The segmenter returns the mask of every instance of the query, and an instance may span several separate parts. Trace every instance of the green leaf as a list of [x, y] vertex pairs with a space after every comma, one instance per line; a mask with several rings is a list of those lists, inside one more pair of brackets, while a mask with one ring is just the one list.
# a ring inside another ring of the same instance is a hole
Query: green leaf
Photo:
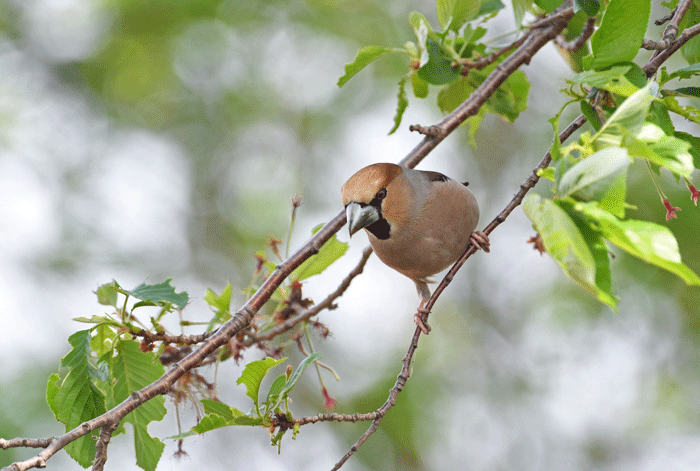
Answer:
[[[692, 106], [681, 106], [676, 99], [672, 96], [665, 96], [662, 101], [669, 111], [671, 111], [677, 114], [690, 121], [700, 124], [700, 110]], [[666, 89], [664, 95], [669, 92]]]
[[630, 82], [625, 76], [632, 69], [631, 65], [614, 66], [607, 70], [598, 72], [590, 70], [582, 72], [573, 77], [570, 82], [583, 84], [612, 92], [613, 93], [627, 97], [640, 89]]
[[676, 131], [673, 135], [675, 137], [684, 140], [690, 144], [688, 150], [691, 155], [693, 159], [693, 166], [696, 168], [700, 168], [700, 137], [693, 136], [687, 133], [683, 132]]
[[118, 290], [119, 286], [116, 281], [113, 280], [111, 283], [104, 284], [99, 287], [95, 292], [98, 298], [98, 302], [103, 305], [107, 305], [115, 307], [117, 306]]
[[666, 227], [646, 221], [636, 220], [620, 220], [613, 215], [600, 208], [594, 203], [576, 203], [575, 209], [582, 212], [598, 229], [604, 238], [634, 256], [646, 262], [664, 269], [678, 276], [689, 285], [700, 285], [700, 277], [682, 263], [676, 239], [670, 230]]
[[459, 79], [442, 88], [438, 94], [437, 103], [440, 109], [444, 113], [450, 113], [460, 105], [474, 90], [469, 81], [466, 77], [460, 77]]
[[[700, 60], [700, 35], [696, 35], [685, 43], [681, 48], [681, 53], [689, 64], [697, 64]], [[700, 23], [700, 5], [694, 2], [690, 4], [688, 9], [681, 22], [680, 27], [681, 32], [687, 28]]]
[[665, 135], [658, 126], [648, 122], [636, 136], [623, 132], [623, 139], [620, 144], [628, 150], [630, 156], [649, 160], [653, 164], [665, 167], [676, 175], [690, 178], [694, 169], [693, 158], [689, 150], [691, 144], [685, 140]]
[[523, 19], [525, 14], [532, 4], [534, 0], [513, 0], [513, 5], [515, 21], [515, 26], [519, 29], [522, 24]]
[[671, 79], [678, 77], [682, 79], [687, 79], [699, 74], [700, 74], [700, 62], [692, 65], [679, 69], [671, 73], [669, 77]]
[[668, 110], [661, 101], [654, 101], [651, 105], [648, 116], [648, 120], [662, 129], [665, 134], [669, 135], [673, 135], [675, 129]]
[[378, 46], [367, 46], [359, 50], [353, 62], [349, 63], [345, 65], [345, 74], [339, 78], [337, 85], [341, 87], [366, 66], [379, 57], [387, 53], [392, 52], [392, 49]]
[[582, 100], [580, 103], [580, 108], [583, 114], [591, 125], [595, 131], [599, 131], [602, 125], [598, 116], [598, 115], [593, 107], [589, 102]]
[[657, 87], [656, 82], [650, 81], [648, 85], [629, 96], [616, 110], [609, 118], [601, 128], [592, 138], [592, 142], [596, 149], [612, 146], [617, 146], [620, 144], [624, 130], [634, 135], [638, 134], [641, 130], [644, 124], [650, 106], [654, 97], [649, 91]]
[[674, 90], [676, 93], [685, 96], [697, 98], [700, 98], [700, 87], [682, 87]]
[[537, 175], [538, 177], [547, 179], [554, 182], [555, 180], [555, 169], [552, 167], [546, 167], [548, 168], [540, 169], [538, 170]]
[[226, 405], [218, 401], [207, 399], [202, 399], [201, 402], [207, 415], [202, 418], [197, 425], [187, 432], [172, 436], [167, 438], [178, 440], [191, 436], [205, 433], [218, 428], [237, 425], [263, 425], [262, 418], [249, 416], [237, 409]]
[[[571, 196], [585, 201], [598, 200], [608, 193], [610, 187], [620, 176], [624, 176], [631, 161], [625, 149], [611, 147], [603, 149], [576, 163], [563, 174], [559, 181], [557, 197], [562, 199]], [[617, 187], [615, 191], [618, 201], [612, 201], [608, 196], [609, 204], [613, 204], [618, 212], [623, 207], [625, 191], [620, 192]]]
[[398, 83], [399, 87], [398, 95], [397, 108], [396, 113], [394, 117], [394, 125], [388, 134], [390, 135], [394, 133], [399, 127], [401, 123], [403, 115], [408, 105], [408, 100], [405, 88], [408, 77], [405, 77]]
[[[309, 365], [322, 357], [321, 353], [315, 353], [305, 358], [300, 364], [299, 364], [294, 372], [286, 382], [282, 383], [281, 387], [277, 385], [281, 389], [273, 394], [273, 391], [275, 384], [270, 388], [270, 392], [268, 395], [268, 404], [267, 411], [270, 412], [275, 410], [288, 395], [294, 387], [308, 365]], [[274, 398], [274, 402], [270, 404], [269, 402], [271, 398]], [[285, 380], [286, 376], [280, 376]]]
[[581, 10], [585, 12], [588, 17], [593, 17], [599, 12], [600, 8], [600, 4], [598, 0], [574, 0], [574, 11], [575, 13]]
[[429, 58], [428, 62], [418, 69], [417, 73], [420, 78], [433, 85], [443, 85], [454, 81], [460, 77], [459, 69], [452, 68], [452, 61], [445, 58], [442, 54], [441, 49], [439, 44], [429, 39], [426, 44], [426, 48], [428, 52]]
[[530, 86], [526, 76], [522, 71], [516, 69], [499, 87], [487, 101], [493, 108], [496, 113], [504, 119], [510, 122], [514, 122], [522, 111], [527, 110], [527, 102]]
[[558, 0], [534, 0], [534, 3], [541, 9], [548, 13], [550, 13], [556, 9], [562, 2]]
[[506, 7], [500, 0], [482, 0], [480, 9], [477, 15], [479, 17], [490, 14], [495, 13]]
[[260, 415], [259, 408], [258, 395], [261, 382], [268, 373], [270, 369], [278, 365], [286, 360], [286, 357], [278, 360], [268, 357], [263, 360], [255, 361], [247, 364], [243, 372], [237, 382], [237, 384], [244, 384], [247, 389], [247, 394], [254, 402], [256, 412]]
[[[158, 379], [164, 374], [164, 367], [152, 352], [144, 352], [140, 350], [138, 342], [129, 340], [120, 340], [116, 346], [116, 355], [110, 359], [110, 372], [114, 382], [110, 399], [111, 407], [124, 401], [134, 392], [144, 388]], [[133, 424], [136, 461], [138, 466], [147, 471], [154, 471], [161, 457], [164, 447], [163, 442], [147, 433], [149, 422], [162, 420], [166, 413], [163, 396], [159, 395], [151, 399], [132, 411], [123, 419], [123, 423], [129, 423]]]
[[591, 38], [591, 42], [594, 59], [591, 67], [596, 70], [602, 70], [616, 63], [632, 61], [638, 53], [645, 35], [650, 16], [651, 4], [650, 0], [611, 0], [608, 4], [600, 27]]
[[468, 21], [476, 17], [481, 8], [481, 0], [437, 0], [436, 3], [438, 20], [444, 31], [452, 30], [456, 32]]
[[[348, 244], [338, 241], [335, 234], [319, 249], [318, 253], [306, 260], [298, 267], [294, 271], [290, 276], [293, 279], [300, 281], [321, 273], [334, 262], [344, 255], [348, 248]], [[313, 229], [312, 234], [317, 232], [323, 227], [322, 223]]]
[[416, 74], [411, 74], [411, 80], [414, 96], [418, 98], [426, 98], [428, 94], [428, 83], [423, 80]]
[[[589, 246], [589, 242], [598, 244], [595, 240], [587, 241], [571, 217], [558, 205], [553, 201], [531, 193], [526, 198], [523, 203], [524, 211], [541, 237], [546, 250], [568, 276], [601, 301], [616, 309], [616, 300], [609, 291], [609, 285], [597, 286], [597, 270], [601, 262], [598, 257], [600, 252], [599, 247], [595, 247], [596, 257]], [[601, 274], [599, 280], [605, 280], [605, 275]]]
[[152, 303], [155, 305], [163, 306], [167, 304], [171, 304], [175, 306], [179, 309], [183, 309], [186, 305], [189, 299], [187, 292], [175, 293], [175, 288], [169, 284], [173, 279], [169, 278], [162, 283], [155, 285], [147, 285], [143, 283], [132, 290], [123, 290], [124, 292], [137, 299], [143, 300], [142, 305], [148, 305], [145, 303]]
[[223, 290], [221, 295], [217, 295], [213, 290], [209, 289], [205, 292], [204, 300], [217, 311], [228, 311], [230, 308], [232, 296], [232, 284], [229, 282]]
[[[67, 432], [77, 427], [81, 424], [102, 414], [106, 411], [104, 394], [95, 385], [94, 380], [98, 380], [101, 376], [95, 366], [91, 361], [90, 334], [89, 330], [75, 332], [69, 338], [69, 342], [73, 349], [61, 360], [61, 367], [67, 371], [61, 380], [58, 374], [53, 374], [48, 380], [46, 397], [48, 404], [58, 420], [65, 424]], [[89, 467], [95, 455], [95, 438], [100, 431], [96, 430], [68, 444], [65, 448], [67, 453], [83, 467]]]

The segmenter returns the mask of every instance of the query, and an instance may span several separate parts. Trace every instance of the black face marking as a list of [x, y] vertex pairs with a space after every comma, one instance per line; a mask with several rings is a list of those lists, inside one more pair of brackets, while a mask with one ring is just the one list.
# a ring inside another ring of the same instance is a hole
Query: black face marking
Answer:
[[431, 182], [446, 182], [448, 181], [448, 177], [443, 174], [436, 172], [430, 172], [432, 173], [431, 178]]
[[381, 201], [386, 197], [387, 193], [387, 192], [386, 188], [381, 188], [377, 193], [374, 198], [369, 204], [376, 207], [379, 210], [381, 210]]
[[387, 240], [390, 236], [390, 226], [388, 222], [382, 216], [381, 219], [365, 228], [376, 237], [381, 240]]

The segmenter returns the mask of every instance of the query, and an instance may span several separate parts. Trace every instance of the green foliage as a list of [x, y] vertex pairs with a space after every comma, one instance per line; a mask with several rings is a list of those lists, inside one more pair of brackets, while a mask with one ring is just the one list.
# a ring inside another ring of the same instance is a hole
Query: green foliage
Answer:
[[638, 53], [646, 32], [651, 10], [651, 2], [647, 0], [610, 0], [607, 6], [602, 23], [591, 39], [594, 58], [591, 67], [595, 70], [601, 70], [617, 63], [631, 61]]
[[[84, 422], [103, 414], [106, 410], [104, 389], [107, 385], [103, 382], [96, 365], [95, 359], [91, 357], [90, 333], [87, 329], [75, 333], [68, 338], [72, 349], [60, 362], [62, 374], [52, 374], [48, 382], [46, 396], [48, 404], [57, 419], [66, 425], [66, 433]], [[90, 467], [96, 451], [95, 438], [100, 431], [96, 430], [74, 441], [66, 446], [66, 452], [83, 467]]]
[[[388, 134], [395, 132], [399, 127], [408, 104], [405, 88], [410, 76], [415, 98], [424, 98], [428, 96], [429, 85], [441, 87], [438, 97], [438, 105], [443, 112], [450, 112], [463, 102], [509, 54], [503, 54], [493, 63], [480, 70], [469, 65], [487, 54], [487, 46], [480, 41], [487, 30], [479, 25], [475, 28], [467, 22], [479, 17], [483, 23], [505, 6], [498, 0], [486, 1], [470, 0], [437, 0], [437, 15], [442, 31], [435, 31], [423, 14], [412, 11], [409, 20], [417, 41], [405, 43], [403, 49], [368, 46], [360, 49], [354, 61], [345, 66], [345, 74], [337, 81], [340, 87], [363, 68], [376, 59], [389, 52], [409, 56], [409, 71], [399, 82], [397, 111], [394, 117], [394, 125]], [[513, 121], [527, 107], [527, 98], [530, 86], [525, 75], [518, 70], [502, 84], [477, 117], [468, 121], [472, 138], [478, 128], [485, 113], [494, 113], [509, 121]]]
[[143, 283], [132, 290], [123, 290], [124, 293], [142, 301], [136, 306], [157, 306], [166, 307], [172, 305], [179, 309], [183, 309], [186, 305], [189, 298], [187, 293], [175, 293], [174, 288], [169, 284], [173, 279], [168, 279], [157, 285], [147, 285]]
[[[307, 366], [321, 358], [321, 354], [315, 353], [305, 358], [297, 367], [294, 372], [281, 375], [274, 380], [264, 402], [259, 403], [259, 391], [263, 380], [274, 367], [284, 362], [286, 358], [279, 359], [267, 358], [249, 363], [237, 381], [239, 385], [245, 385], [248, 397], [253, 400], [253, 408], [249, 414], [245, 414], [236, 408], [228, 406], [218, 401], [207, 399], [201, 401], [206, 414], [195, 427], [189, 431], [169, 438], [178, 440], [191, 436], [205, 433], [218, 428], [236, 425], [274, 427], [273, 416], [284, 417], [290, 421], [292, 416], [288, 408], [289, 395], [298, 381]], [[287, 430], [283, 428], [276, 434], [270, 433], [273, 445], [280, 447], [282, 437]], [[285, 410], [280, 409], [283, 403]], [[293, 438], [297, 435], [295, 430]], [[290, 366], [287, 372], [291, 372]]]
[[[348, 244], [338, 241], [335, 234], [319, 249], [318, 253], [306, 260], [296, 268], [290, 277], [291, 279], [301, 281], [313, 276], [321, 273], [333, 263], [345, 254], [348, 248]], [[312, 232], [314, 234], [320, 230], [323, 224], [315, 227]]]

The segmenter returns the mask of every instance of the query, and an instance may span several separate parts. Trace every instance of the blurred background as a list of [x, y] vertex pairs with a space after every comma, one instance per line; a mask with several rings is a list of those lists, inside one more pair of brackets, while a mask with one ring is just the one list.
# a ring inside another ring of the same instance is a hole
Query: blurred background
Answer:
[[[414, 37], [407, 19], [411, 10], [421, 11], [436, 25], [433, 1], [325, 0], [0, 0], [0, 432], [0, 437], [49, 437], [64, 432], [44, 401], [46, 381], [69, 349], [68, 335], [86, 327], [71, 318], [105, 313], [92, 291], [113, 279], [128, 288], [172, 278], [177, 291], [187, 290], [192, 298], [183, 316], [192, 321], [210, 320], [211, 312], [202, 298], [207, 287], [219, 293], [230, 280], [234, 287], [233, 309], [242, 304], [255, 266], [254, 255], [272, 235], [286, 242], [293, 196], [304, 195], [291, 241], [292, 250], [304, 243], [314, 227], [340, 211], [339, 187], [358, 168], [377, 161], [398, 162], [422, 137], [407, 131], [409, 123], [432, 124], [439, 120], [434, 89], [426, 101], [412, 97], [399, 132], [388, 137], [396, 104], [396, 84], [407, 68], [402, 57], [384, 57], [340, 89], [335, 84], [359, 47], [372, 44], [397, 47]], [[379, 430], [343, 468], [349, 470], [691, 470], [700, 462], [700, 290], [614, 249], [613, 288], [620, 300], [618, 313], [598, 303], [562, 275], [553, 261], [525, 243], [535, 233], [519, 207], [492, 236], [492, 254], [477, 253], [464, 267], [433, 309], [431, 336], [421, 338], [411, 379]], [[413, 283], [373, 259], [334, 309], [318, 316], [332, 334], [315, 345], [342, 380], [324, 379], [341, 413], [368, 412], [382, 404], [395, 380], [414, 328], [412, 314], [417, 302]], [[549, 45], [524, 70], [532, 84], [528, 109], [513, 125], [487, 115], [472, 148], [464, 128], [454, 133], [419, 166], [468, 181], [482, 207], [482, 227], [501, 210], [546, 151], [552, 138], [548, 120], [566, 100], [559, 90], [573, 74]], [[175, 458], [176, 445], [169, 439], [158, 470], [212, 469], [329, 470], [369, 425], [325, 423], [303, 427], [296, 442], [285, 436], [279, 456], [264, 429], [228, 428], [185, 441], [186, 457]], [[700, 273], [699, 215], [686, 190], [665, 175], [663, 189], [682, 213], [669, 223], [644, 166], [635, 163], [629, 177], [629, 216], [668, 225], [678, 238], [683, 260]], [[353, 237], [347, 255], [328, 270], [304, 283], [304, 295], [321, 301], [358, 261], [366, 236]], [[219, 370], [219, 398], [245, 411], [250, 406], [243, 387], [235, 384], [245, 362], [262, 358], [262, 353], [252, 348], [239, 367], [228, 361]], [[311, 368], [293, 394], [295, 416], [320, 414], [325, 403]], [[106, 469], [136, 470], [131, 429], [129, 435], [113, 438]], [[161, 439], [178, 432], [171, 403], [169, 415], [149, 429]], [[506, 12], [490, 23], [490, 36], [514, 30], [512, 16]], [[0, 451], [0, 466], [35, 455], [35, 450]], [[48, 469], [82, 469], [62, 452], [50, 460]], [[194, 425], [193, 409], [184, 408], [182, 428]], [[698, 134], [697, 126], [677, 122], [679, 129]], [[292, 348], [284, 353], [296, 365], [301, 356]], [[657, 40], [662, 28], [652, 26], [647, 36]], [[562, 127], [577, 115], [573, 109], [564, 114]]]

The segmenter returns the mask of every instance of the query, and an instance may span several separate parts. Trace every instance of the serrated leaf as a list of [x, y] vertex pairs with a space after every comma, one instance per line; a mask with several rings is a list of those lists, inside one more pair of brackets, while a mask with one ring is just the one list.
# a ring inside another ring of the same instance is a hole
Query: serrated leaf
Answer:
[[618, 177], [625, 174], [627, 169], [631, 162], [626, 150], [615, 147], [609, 147], [601, 150], [579, 161], [567, 170], [559, 180], [557, 198], [565, 198], [571, 196], [587, 201], [601, 198], [606, 192], [611, 183]]
[[685, 96], [689, 97], [700, 98], [700, 87], [682, 87], [680, 88], [674, 89], [674, 93], [675, 92], [679, 95]]
[[673, 136], [684, 141], [688, 142], [689, 146], [688, 151], [691, 155], [693, 159], [693, 166], [696, 168], [700, 168], [700, 137], [690, 135], [690, 134], [683, 132], [675, 131]]
[[113, 280], [111, 283], [104, 284], [98, 287], [99, 288], [94, 292], [97, 296], [99, 304], [106, 305], [116, 307], [118, 296], [118, 290], [119, 286], [116, 281]]
[[699, 74], [700, 74], [700, 62], [692, 65], [679, 69], [675, 71], [670, 74], [669, 79], [677, 78], [678, 77], [682, 79], [687, 79]]
[[608, 4], [600, 27], [591, 38], [591, 42], [594, 59], [590, 67], [596, 70], [601, 70], [616, 63], [632, 61], [638, 53], [646, 32], [651, 10], [651, 2], [647, 0], [611, 0]]
[[420, 78], [429, 83], [435, 85], [442, 85], [447, 84], [456, 80], [460, 77], [459, 69], [452, 68], [452, 62], [443, 56], [439, 44], [429, 39], [426, 43], [426, 49], [428, 52], [429, 58], [428, 62], [421, 66], [417, 72]]
[[346, 64], [344, 68], [345, 74], [339, 78], [337, 83], [338, 87], [342, 87], [346, 83], [355, 75], [377, 58], [392, 51], [392, 49], [378, 46], [367, 46], [360, 49], [357, 54], [353, 62]]
[[452, 30], [457, 31], [468, 21], [476, 17], [481, 8], [481, 0], [437, 0], [436, 3], [438, 21], [444, 31]]
[[247, 390], [247, 394], [253, 401], [257, 413], [260, 414], [259, 407], [258, 397], [260, 385], [264, 378], [272, 368], [278, 365], [286, 360], [286, 357], [278, 360], [268, 357], [263, 360], [255, 361], [247, 364], [243, 372], [237, 381], [237, 384], [244, 384]]
[[682, 263], [677, 242], [671, 231], [666, 227], [651, 222], [638, 220], [621, 220], [600, 208], [594, 203], [577, 203], [575, 208], [583, 213], [598, 229], [604, 238], [634, 256], [646, 262], [664, 269], [678, 276], [689, 285], [700, 285], [700, 277]]
[[599, 261], [593, 254], [586, 240], [577, 226], [569, 215], [558, 205], [553, 201], [531, 193], [526, 198], [523, 203], [523, 209], [541, 237], [548, 254], [555, 260], [569, 277], [601, 301], [616, 309], [616, 300], [609, 291], [609, 286], [597, 286], [596, 273]]
[[[104, 394], [95, 385], [92, 380], [100, 377], [91, 361], [90, 334], [89, 329], [75, 333], [69, 337], [69, 342], [73, 348], [61, 361], [61, 367], [68, 370], [62, 380], [59, 375], [54, 374], [49, 378], [46, 396], [48, 404], [58, 420], [65, 424], [67, 432], [77, 427], [84, 422], [92, 419], [106, 412]], [[100, 432], [96, 430], [68, 444], [65, 448], [67, 453], [83, 467], [90, 466], [95, 455], [95, 436]]]
[[[300, 281], [321, 273], [333, 263], [345, 254], [349, 245], [339, 241], [335, 234], [319, 249], [318, 253], [312, 256], [295, 269], [290, 276], [293, 279]], [[323, 227], [322, 223], [313, 229], [312, 234], [317, 232]]]
[[403, 115], [408, 105], [408, 100], [405, 88], [408, 77], [404, 77], [398, 84], [399, 88], [397, 100], [397, 106], [396, 113], [394, 117], [394, 125], [391, 129], [388, 134], [390, 135], [394, 133], [399, 127], [401, 123]]
[[[143, 388], [160, 378], [164, 373], [164, 367], [152, 352], [144, 352], [140, 350], [138, 342], [127, 340], [122, 340], [117, 343], [115, 351], [116, 355], [110, 359], [110, 371], [114, 382], [110, 399], [113, 406], [122, 402], [128, 398], [130, 394]], [[159, 395], [151, 399], [126, 415], [122, 422], [129, 423], [133, 425], [136, 460], [138, 466], [147, 471], [154, 471], [162, 455], [164, 443], [148, 433], [148, 426], [150, 422], [162, 420], [166, 413], [164, 405], [164, 397]]]
[[124, 292], [137, 299], [142, 300], [143, 305], [148, 305], [149, 301], [153, 305], [157, 305], [162, 306], [166, 303], [172, 304], [179, 309], [183, 309], [186, 305], [189, 299], [187, 292], [175, 293], [175, 288], [170, 285], [172, 278], [169, 278], [162, 283], [155, 285], [146, 285], [144, 282], [132, 290], [124, 290]]
[[574, 0], [574, 11], [575, 13], [581, 10], [585, 12], [588, 17], [593, 17], [599, 12], [600, 8], [600, 4], [598, 0]]

